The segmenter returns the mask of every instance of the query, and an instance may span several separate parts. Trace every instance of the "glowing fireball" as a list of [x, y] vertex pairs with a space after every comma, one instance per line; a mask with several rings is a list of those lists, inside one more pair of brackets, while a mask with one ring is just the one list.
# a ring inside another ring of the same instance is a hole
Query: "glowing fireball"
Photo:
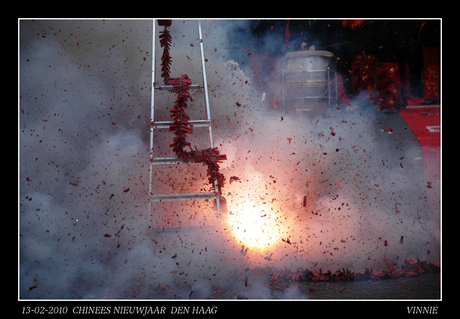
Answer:
[[238, 207], [227, 215], [227, 222], [231, 228], [233, 236], [244, 245], [250, 248], [257, 249], [261, 251], [270, 247], [278, 241], [280, 237], [280, 231], [277, 225], [274, 214], [268, 209], [264, 209], [253, 204], [247, 204], [241, 207]]

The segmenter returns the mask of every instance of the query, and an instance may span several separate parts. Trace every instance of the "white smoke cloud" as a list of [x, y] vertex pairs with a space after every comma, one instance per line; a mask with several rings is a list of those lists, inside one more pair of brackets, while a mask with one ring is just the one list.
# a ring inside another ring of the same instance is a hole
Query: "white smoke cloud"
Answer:
[[[426, 201], [420, 150], [416, 145], [401, 138], [408, 128], [396, 126], [388, 116], [352, 103], [347, 108], [333, 109], [327, 115], [315, 117], [270, 110], [262, 102], [263, 90], [252, 81], [248, 69], [230, 58], [231, 52], [226, 49], [226, 34], [233, 31], [214, 21], [203, 22], [215, 142], [228, 159], [220, 166], [228, 181], [223, 191], [228, 211], [217, 221], [211, 202], [171, 202], [153, 205], [153, 215], [148, 217], [148, 200], [151, 21], [109, 21], [21, 21], [20, 47], [20, 291], [21, 298], [243, 298], [309, 298], [294, 286], [279, 292], [271, 288], [269, 273], [255, 274], [252, 270], [265, 268], [274, 271], [347, 267], [356, 270], [384, 265], [385, 261], [401, 261], [405, 258], [418, 258], [434, 261], [439, 260], [439, 212], [430, 212]], [[245, 203], [264, 208], [273, 222], [270, 230], [279, 234], [279, 239], [266, 250], [253, 249], [235, 239], [225, 214], [236, 214]], [[173, 37], [173, 77], [186, 72], [196, 84], [201, 78], [195, 21], [174, 21], [171, 30]], [[154, 167], [154, 192], [168, 193], [172, 187], [196, 191], [207, 188], [205, 167], [186, 165], [180, 168]], [[175, 98], [170, 92], [158, 92], [156, 119], [167, 119]], [[155, 147], [159, 156], [172, 154], [167, 146], [172, 137], [168, 131], [156, 136]], [[192, 118], [205, 117], [201, 92], [192, 92], [195, 101], [189, 105]], [[229, 183], [230, 176], [237, 176], [241, 180]], [[305, 195], [307, 199], [306, 207], [301, 206]], [[392, 135], [384, 131], [391, 125]]]

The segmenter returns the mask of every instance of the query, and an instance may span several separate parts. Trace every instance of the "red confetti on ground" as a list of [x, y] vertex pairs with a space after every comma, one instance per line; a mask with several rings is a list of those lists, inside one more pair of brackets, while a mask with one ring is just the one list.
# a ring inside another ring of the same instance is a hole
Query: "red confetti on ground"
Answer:
[[353, 281], [368, 280], [372, 279], [375, 280], [395, 278], [417, 276], [417, 275], [426, 273], [431, 274], [440, 273], [440, 263], [436, 262], [432, 263], [425, 261], [416, 260], [412, 259], [406, 260], [397, 269], [396, 265], [389, 266], [385, 271], [376, 271], [366, 268], [364, 272], [353, 271], [343, 268], [334, 272], [330, 270], [323, 272], [322, 268], [318, 271], [310, 271], [300, 269], [294, 272], [271, 272], [270, 277], [272, 282], [281, 282], [282, 280], [295, 281], [324, 282], [340, 282]]

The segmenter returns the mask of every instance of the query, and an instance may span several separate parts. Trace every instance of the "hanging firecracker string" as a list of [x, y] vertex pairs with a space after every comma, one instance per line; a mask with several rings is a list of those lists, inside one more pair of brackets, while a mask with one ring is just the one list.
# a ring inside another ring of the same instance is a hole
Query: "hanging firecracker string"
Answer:
[[[166, 25], [164, 31], [160, 32], [160, 44], [163, 48], [163, 54], [161, 58], [161, 75], [166, 85], [171, 85], [174, 87], [173, 92], [177, 94], [177, 98], [174, 107], [170, 111], [174, 124], [170, 125], [169, 131], [174, 132], [175, 136], [172, 144], [169, 145], [173, 150], [176, 156], [184, 162], [199, 163], [204, 163], [207, 167], [207, 174], [209, 183], [212, 184], [216, 181], [220, 194], [225, 182], [225, 178], [219, 170], [219, 163], [226, 159], [226, 154], [221, 154], [217, 147], [202, 150], [192, 149], [191, 144], [186, 141], [186, 135], [192, 133], [193, 127], [188, 123], [190, 118], [185, 111], [188, 99], [193, 100], [189, 92], [189, 86], [193, 81], [185, 74], [177, 78], [170, 78], [170, 66], [172, 62], [169, 52], [172, 38]], [[187, 145], [191, 151], [184, 150]]]
[[161, 75], [165, 82], [169, 79], [170, 75], [169, 76], [170, 70], [170, 66], [172, 62], [171, 56], [169, 55], [169, 51], [172, 39], [170, 34], [169, 31], [165, 25], [165, 27], [164, 31], [161, 31], [159, 36], [160, 40], [160, 45], [165, 48], [164, 49], [161, 59]]

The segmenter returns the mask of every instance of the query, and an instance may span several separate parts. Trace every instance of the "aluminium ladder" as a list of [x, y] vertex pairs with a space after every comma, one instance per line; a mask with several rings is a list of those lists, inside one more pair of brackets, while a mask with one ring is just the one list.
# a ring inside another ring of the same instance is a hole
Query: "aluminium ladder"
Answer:
[[[175, 88], [171, 85], [164, 85], [156, 86], [155, 75], [155, 43], [156, 37], [155, 19], [153, 19], [152, 57], [152, 78], [151, 107], [150, 149], [149, 191], [149, 219], [151, 215], [151, 207], [153, 201], [169, 201], [209, 199], [213, 199], [216, 201], [217, 213], [220, 217], [220, 200], [218, 184], [216, 178], [214, 181], [214, 192], [187, 193], [165, 194], [153, 194], [153, 166], [157, 165], [186, 164], [182, 160], [176, 157], [160, 157], [154, 158], [153, 153], [154, 129], [168, 129], [175, 122], [171, 121], [155, 121], [154, 100], [155, 90], [172, 90]], [[206, 127], [208, 135], [208, 145], [211, 149], [214, 147], [209, 100], [207, 82], [202, 34], [201, 21], [197, 19], [200, 46], [202, 70], [203, 82], [203, 86], [193, 84], [189, 85], [189, 89], [197, 89], [204, 88], [206, 111], [206, 120], [190, 120], [187, 122], [195, 127]]]

